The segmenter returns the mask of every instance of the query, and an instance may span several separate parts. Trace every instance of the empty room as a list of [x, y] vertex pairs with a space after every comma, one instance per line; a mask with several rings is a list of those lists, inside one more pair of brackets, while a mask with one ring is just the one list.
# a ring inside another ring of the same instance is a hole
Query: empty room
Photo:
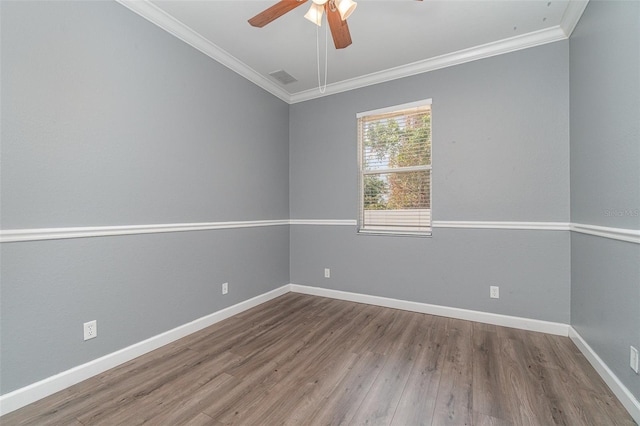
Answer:
[[506, 425], [638, 425], [640, 413], [640, 2], [612, 0], [391, 0], [292, 0], [228, 1], [162, 0], [24, 1], [0, 0], [0, 424], [5, 425]]

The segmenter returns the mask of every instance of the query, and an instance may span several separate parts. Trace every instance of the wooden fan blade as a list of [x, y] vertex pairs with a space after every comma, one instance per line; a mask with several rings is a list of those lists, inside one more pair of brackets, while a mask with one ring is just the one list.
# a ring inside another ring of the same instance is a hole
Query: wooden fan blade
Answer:
[[247, 21], [254, 27], [262, 27], [290, 11], [306, 2], [308, 0], [282, 0]]
[[327, 15], [327, 19], [332, 35], [336, 49], [342, 49], [352, 44], [351, 38], [347, 22], [343, 21], [337, 9], [331, 10], [330, 2], [328, 1], [325, 5], [325, 11]]

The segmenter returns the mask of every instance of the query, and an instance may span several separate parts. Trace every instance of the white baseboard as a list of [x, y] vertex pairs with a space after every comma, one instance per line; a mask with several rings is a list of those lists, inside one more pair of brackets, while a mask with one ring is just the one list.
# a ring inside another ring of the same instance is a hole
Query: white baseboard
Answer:
[[6, 414], [103, 372], [202, 329], [282, 295], [290, 292], [290, 285], [285, 285], [276, 289], [213, 313], [122, 349], [24, 387], [0, 396], [0, 416]]
[[326, 297], [404, 310], [435, 315], [496, 325], [563, 336], [568, 336], [569, 330], [569, 325], [565, 324], [485, 312], [429, 304], [362, 294], [322, 288], [291, 284], [290, 287], [291, 291], [301, 293]]
[[574, 343], [598, 373], [634, 419], [636, 423], [640, 424], [640, 403], [629, 390], [580, 335], [572, 326], [569, 330], [569, 336]]

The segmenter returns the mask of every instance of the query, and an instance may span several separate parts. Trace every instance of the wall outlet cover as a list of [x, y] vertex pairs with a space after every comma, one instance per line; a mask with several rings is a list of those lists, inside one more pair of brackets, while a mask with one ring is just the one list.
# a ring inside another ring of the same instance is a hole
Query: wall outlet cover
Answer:
[[635, 347], [631, 346], [630, 347], [630, 367], [634, 370], [637, 375], [639, 371], [639, 355], [638, 351]]
[[224, 295], [228, 293], [228, 283], [223, 283], [222, 286], [222, 294]]
[[94, 321], [87, 322], [83, 324], [84, 335], [84, 339], [85, 341], [97, 337], [97, 320], [92, 320]]
[[326, 278], [330, 278], [330, 270], [329, 268], [325, 268], [324, 271], [324, 277]]
[[499, 298], [499, 287], [497, 286], [490, 286], [490, 298]]

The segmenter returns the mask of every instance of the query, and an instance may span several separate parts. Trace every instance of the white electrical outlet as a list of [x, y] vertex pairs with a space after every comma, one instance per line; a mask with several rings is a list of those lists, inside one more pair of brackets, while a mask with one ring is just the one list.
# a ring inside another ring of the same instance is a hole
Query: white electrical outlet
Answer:
[[228, 282], [227, 284], [226, 282], [222, 284], [222, 294], [224, 295], [228, 293]]
[[83, 324], [84, 335], [84, 339], [85, 341], [97, 337], [97, 320], [92, 320], [94, 321], [87, 322]]
[[630, 347], [630, 366], [637, 374], [639, 371], [639, 356], [638, 351], [635, 347], [631, 346]]
[[497, 286], [490, 286], [490, 298], [499, 298], [499, 287]]
[[330, 278], [330, 270], [329, 268], [325, 268], [324, 271], [324, 277], [326, 278]]

